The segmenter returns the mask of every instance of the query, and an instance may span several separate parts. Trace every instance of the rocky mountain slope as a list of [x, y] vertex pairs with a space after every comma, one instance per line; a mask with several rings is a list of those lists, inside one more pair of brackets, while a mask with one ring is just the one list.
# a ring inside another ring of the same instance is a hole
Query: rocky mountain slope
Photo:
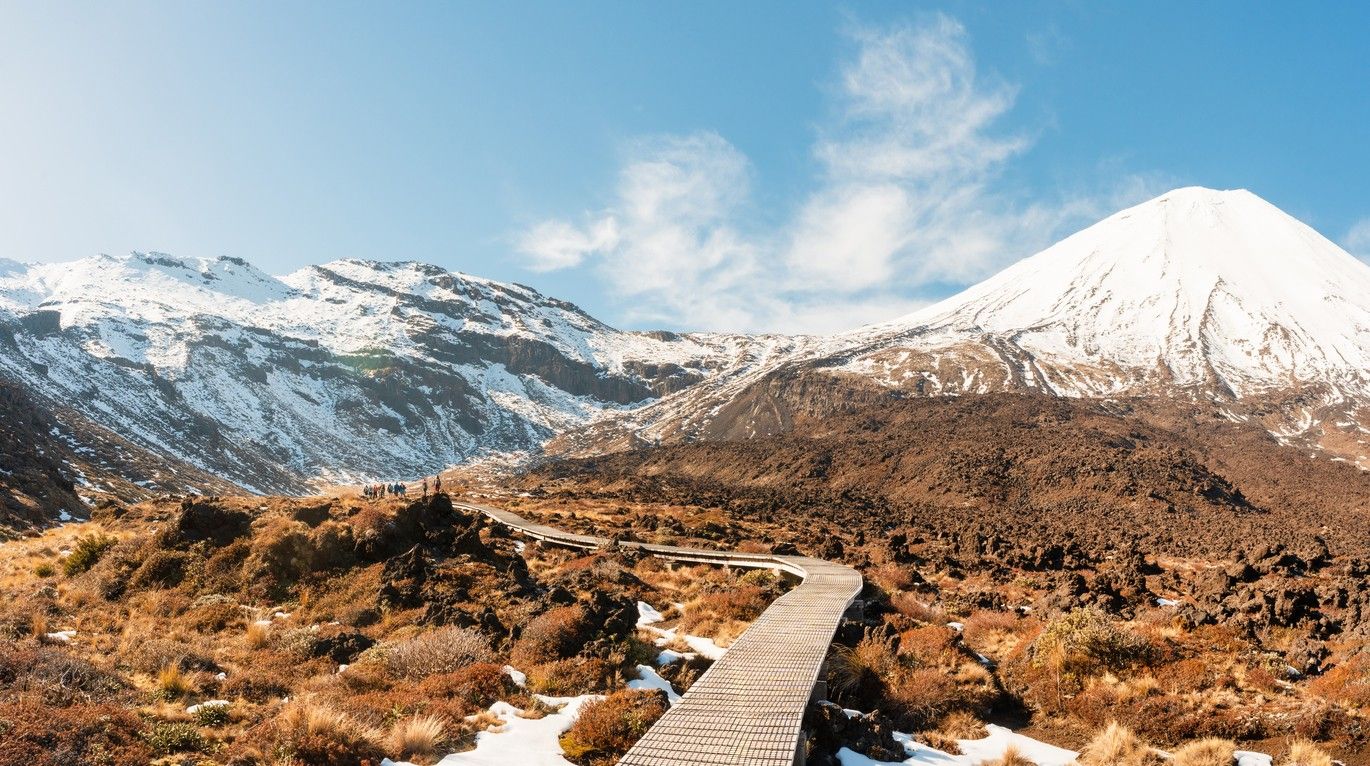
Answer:
[[275, 278], [236, 258], [183, 260], [160, 254], [100, 256], [66, 264], [27, 265], [0, 260], [0, 375], [83, 433], [101, 430], [165, 461], [158, 487], [200, 488], [212, 475], [254, 492], [296, 492], [330, 483], [409, 477], [491, 453], [593, 454], [660, 442], [745, 439], [787, 431], [797, 419], [845, 412], [877, 395], [932, 396], [1018, 391], [1082, 398], [1157, 397], [1198, 404], [1200, 411], [1257, 426], [1287, 444], [1370, 468], [1366, 402], [1370, 400], [1370, 269], [1309, 228], [1248, 192], [1182, 188], [1110, 217], [964, 292], [910, 316], [825, 338], [620, 332], [573, 306], [527, 288], [448, 272], [426, 264], [343, 260]]
[[1370, 390], [1370, 268], [1303, 224], [1249, 192], [1185, 188], [1120, 212], [955, 296], [906, 317], [802, 344], [770, 366], [718, 377], [611, 422], [602, 422], [557, 442], [560, 449], [582, 454], [613, 445], [701, 438], [745, 438], [786, 430], [796, 414], [843, 410], [850, 394], [816, 383], [812, 373], [876, 384], [914, 397], [1012, 391], [1075, 397], [1165, 396], [1205, 402], [1228, 419], [1257, 421], [1278, 438], [1369, 467], [1365, 440]]
[[607, 327], [572, 305], [521, 287], [448, 272], [425, 264], [340, 261], [275, 278], [236, 258], [183, 260], [160, 254], [135, 254], [44, 266], [0, 262], [0, 375], [26, 387], [43, 403], [65, 406], [139, 445], [256, 491], [298, 492], [315, 483], [415, 476], [486, 452], [532, 450], [555, 433], [689, 386], [725, 368], [790, 345], [787, 339], [624, 332]]

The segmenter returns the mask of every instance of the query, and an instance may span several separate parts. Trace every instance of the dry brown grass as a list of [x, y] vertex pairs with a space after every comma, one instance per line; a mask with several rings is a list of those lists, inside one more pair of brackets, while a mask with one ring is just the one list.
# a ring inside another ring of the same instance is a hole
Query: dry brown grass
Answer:
[[1333, 760], [1328, 753], [1312, 742], [1305, 740], [1296, 740], [1290, 743], [1288, 752], [1279, 762], [1281, 766], [1333, 766]]
[[178, 664], [171, 664], [165, 666], [157, 673], [156, 682], [156, 688], [158, 697], [165, 700], [178, 700], [183, 698], [192, 691], [192, 685], [190, 679]]
[[936, 625], [945, 625], [948, 620], [946, 613], [939, 608], [927, 604], [914, 594], [906, 593], [897, 593], [891, 596], [891, 605], [897, 613], [916, 621]]
[[1023, 756], [1016, 746], [1010, 744], [1000, 758], [985, 762], [984, 766], [1037, 766], [1034, 762]]
[[1187, 743], [1174, 751], [1170, 762], [1172, 766], [1230, 766], [1234, 763], [1236, 747], [1232, 741], [1217, 738], [1208, 738]]
[[429, 715], [415, 715], [395, 722], [392, 726], [387, 741], [390, 752], [408, 760], [427, 761], [440, 754], [440, 750], [445, 743], [446, 724], [443, 719]]
[[879, 694], [884, 678], [892, 676], [899, 664], [893, 639], [867, 634], [855, 647], [837, 646], [829, 661], [829, 681], [831, 690], [840, 698], [859, 700], [869, 699]]
[[1116, 723], [1111, 723], [1095, 736], [1081, 752], [1078, 763], [1082, 766], [1149, 766], [1157, 762], [1156, 753], [1129, 729]]
[[271, 634], [271, 626], [266, 622], [254, 622], [248, 624], [244, 636], [244, 640], [248, 648], [254, 650], [261, 649], [267, 646], [269, 642]]

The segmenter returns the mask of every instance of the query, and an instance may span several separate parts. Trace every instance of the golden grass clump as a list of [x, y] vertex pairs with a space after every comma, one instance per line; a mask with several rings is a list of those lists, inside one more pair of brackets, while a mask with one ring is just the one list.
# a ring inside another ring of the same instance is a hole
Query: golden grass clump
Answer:
[[1171, 766], [1230, 766], [1234, 762], [1236, 747], [1232, 741], [1216, 738], [1207, 738], [1187, 743], [1174, 752], [1171, 761]]
[[245, 640], [248, 648], [255, 650], [263, 648], [268, 644], [270, 636], [270, 625], [262, 622], [252, 622], [247, 627], [245, 634]]
[[893, 675], [899, 665], [893, 637], [882, 638], [878, 636], [867, 634], [854, 647], [838, 646], [831, 657], [829, 664], [829, 683], [834, 694], [859, 697], [876, 693], [882, 687], [882, 680]]
[[416, 715], [397, 721], [393, 724], [388, 740], [388, 744], [392, 752], [402, 758], [427, 760], [438, 754], [445, 741], [446, 725], [442, 718], [430, 715]]
[[1296, 740], [1290, 743], [1289, 750], [1285, 757], [1279, 763], [1283, 766], [1333, 766], [1333, 760], [1329, 754], [1312, 742], [1305, 740]]
[[1000, 758], [986, 762], [984, 766], [1037, 766], [1034, 762], [1023, 756], [1016, 746], [1010, 744]]
[[157, 674], [156, 681], [157, 696], [164, 700], [176, 700], [182, 698], [191, 692], [192, 688], [190, 680], [180, 666], [175, 664], [170, 664], [163, 667]]
[[1128, 728], [1112, 722], [1091, 740], [1081, 753], [1078, 761], [1081, 766], [1146, 766], [1155, 762], [1154, 751], [1140, 739]]

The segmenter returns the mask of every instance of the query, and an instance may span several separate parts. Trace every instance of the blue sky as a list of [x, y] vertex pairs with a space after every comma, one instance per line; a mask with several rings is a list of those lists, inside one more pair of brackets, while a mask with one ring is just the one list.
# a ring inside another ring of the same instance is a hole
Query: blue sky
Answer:
[[0, 2], [0, 258], [47, 262], [136, 249], [190, 256], [239, 255], [275, 273], [339, 258], [412, 259], [540, 288], [619, 326], [822, 332], [891, 317], [971, 283], [1114, 210], [1176, 186], [1247, 187], [1363, 256], [1370, 255], [1370, 5], [1229, 3], [765, 3], [56, 3]]

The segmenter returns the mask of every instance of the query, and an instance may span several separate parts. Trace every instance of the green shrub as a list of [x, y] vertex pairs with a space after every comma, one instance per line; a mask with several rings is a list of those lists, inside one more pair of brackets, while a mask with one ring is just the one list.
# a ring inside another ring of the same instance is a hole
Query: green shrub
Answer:
[[81, 537], [72, 551], [63, 561], [63, 571], [69, 577], [75, 576], [89, 570], [102, 558], [105, 553], [118, 542], [115, 538], [101, 534], [97, 534], [89, 536]]
[[1074, 610], [1052, 621], [1034, 642], [1033, 665], [1040, 667], [1051, 665], [1064, 676], [1080, 679], [1105, 671], [1119, 670], [1144, 661], [1151, 655], [1151, 648], [1145, 639], [1113, 621], [1102, 611], [1093, 606]]
[[43, 578], [52, 577], [55, 573], [55, 567], [49, 562], [42, 562], [35, 566], [34, 570], [34, 574], [39, 577]]
[[205, 749], [206, 743], [199, 731], [192, 725], [185, 723], [159, 722], [150, 728], [145, 736], [149, 745], [159, 754], [165, 755], [181, 752], [198, 752]]
[[229, 723], [229, 704], [200, 704], [196, 709], [194, 715], [197, 725], [207, 727], [220, 727]]

